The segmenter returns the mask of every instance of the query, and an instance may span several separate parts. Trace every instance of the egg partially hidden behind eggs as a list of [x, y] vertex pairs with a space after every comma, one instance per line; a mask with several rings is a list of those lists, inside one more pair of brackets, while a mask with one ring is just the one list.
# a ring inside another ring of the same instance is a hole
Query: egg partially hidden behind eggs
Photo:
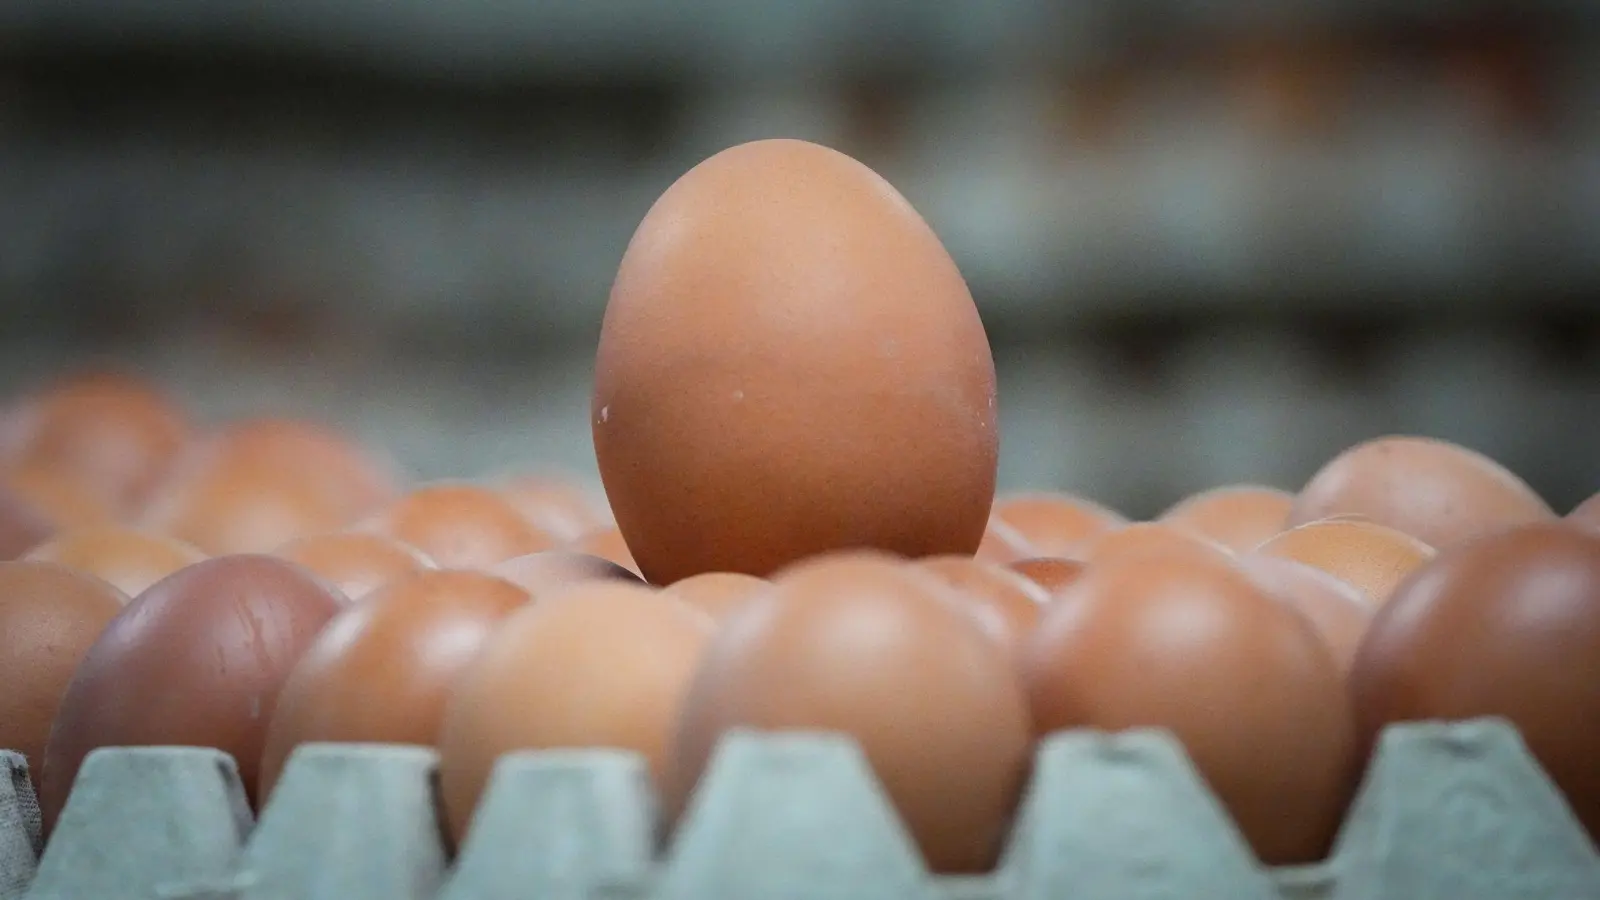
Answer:
[[985, 330], [964, 280], [935, 234], [897, 191], [869, 168], [837, 151], [798, 140], [763, 140], [727, 149], [693, 168], [661, 195], [634, 233], [613, 284], [597, 353], [591, 422], [597, 460], [617, 523], [645, 578], [661, 586], [710, 570], [766, 576], [790, 562], [834, 549], [871, 546], [914, 557], [976, 550], [994, 493], [998, 447], [995, 373]]

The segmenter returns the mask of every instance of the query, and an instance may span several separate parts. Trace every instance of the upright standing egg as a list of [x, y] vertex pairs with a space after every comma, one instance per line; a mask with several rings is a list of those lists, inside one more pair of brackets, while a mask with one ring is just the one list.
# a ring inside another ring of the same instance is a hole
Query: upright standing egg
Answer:
[[795, 560], [837, 548], [876, 547], [911, 557], [975, 551], [982, 536], [995, 484], [998, 446], [995, 375], [987, 337], [964, 279], [934, 233], [894, 188], [867, 167], [836, 151], [797, 140], [763, 140], [720, 152], [678, 179], [653, 206], [632, 238], [614, 282], [599, 344], [591, 420], [598, 465], [619, 527], [648, 581], [664, 585], [704, 571], [731, 571], [764, 576]]

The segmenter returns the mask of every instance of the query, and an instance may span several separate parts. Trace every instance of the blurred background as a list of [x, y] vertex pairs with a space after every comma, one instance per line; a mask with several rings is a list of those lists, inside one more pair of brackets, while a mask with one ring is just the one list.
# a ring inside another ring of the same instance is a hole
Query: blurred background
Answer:
[[0, 389], [11, 396], [76, 363], [116, 361], [168, 383], [202, 415], [289, 412], [344, 425], [386, 447], [422, 478], [542, 464], [593, 475], [587, 404], [592, 354], [610, 282], [629, 235], [655, 197], [692, 164], [733, 143], [770, 135], [810, 138], [851, 153], [883, 173], [932, 222], [966, 274], [990, 332], [1001, 377], [1003, 487], [1060, 486], [1144, 516], [1203, 486], [1247, 479], [1294, 489], [1326, 458], [1359, 439], [1397, 430], [1451, 438], [1491, 454], [1523, 475], [1562, 512], [1600, 487], [1600, 5], [1584, 0], [1401, 3], [1378, 0], [997, 0], [935, 3], [906, 0], [457, 0], [447, 3], [364, 0], [0, 0]]

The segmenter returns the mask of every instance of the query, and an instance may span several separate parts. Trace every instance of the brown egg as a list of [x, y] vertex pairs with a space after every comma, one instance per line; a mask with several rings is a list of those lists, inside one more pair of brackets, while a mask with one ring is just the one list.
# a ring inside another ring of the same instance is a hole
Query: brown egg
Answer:
[[392, 537], [417, 548], [443, 568], [485, 568], [514, 557], [552, 548], [554, 540], [525, 520], [510, 503], [488, 488], [461, 483], [434, 483], [412, 491], [367, 522], [363, 528]]
[[1375, 616], [1349, 677], [1365, 747], [1372, 747], [1382, 727], [1391, 722], [1502, 716], [1512, 721], [1592, 837], [1600, 838], [1600, 661], [1600, 536], [1554, 524], [1540, 524], [1507, 531], [1448, 548], [1410, 578]]
[[8, 490], [30, 506], [54, 529], [73, 529], [113, 524], [117, 517], [115, 511], [92, 493], [87, 487], [48, 469], [14, 469], [4, 474], [3, 483]]
[[102, 746], [180, 745], [221, 748], [235, 757], [248, 793], [253, 797], [262, 746], [282, 681], [322, 627], [347, 602], [315, 576], [294, 564], [265, 555], [221, 556], [196, 563], [162, 580], [123, 608], [88, 651], [66, 691], [46, 750], [40, 797], [46, 828], [50, 828], [87, 753]]
[[1024, 559], [1035, 558], [1040, 555], [1038, 549], [1034, 547], [1014, 528], [991, 514], [982, 539], [974, 554], [974, 558], [984, 562], [1005, 565]]
[[140, 527], [181, 539], [214, 556], [247, 553], [267, 553], [298, 537], [336, 530], [347, 524], [347, 518], [336, 498], [321, 492], [300, 473], [260, 464], [243, 455], [217, 454], [194, 466], [184, 468], [181, 475], [163, 487], [140, 518]]
[[1294, 495], [1279, 489], [1252, 485], [1239, 485], [1213, 489], [1189, 497], [1162, 514], [1159, 521], [1191, 530], [1237, 552], [1252, 550], [1285, 529]]
[[1286, 531], [1261, 546], [1257, 553], [1293, 559], [1325, 571], [1361, 590], [1373, 603], [1382, 604], [1404, 578], [1434, 556], [1434, 550], [1419, 540], [1399, 531], [1369, 522], [1345, 519], [1309, 523]]
[[1332, 653], [1342, 672], [1348, 672], [1357, 649], [1377, 607], [1360, 589], [1320, 569], [1292, 559], [1262, 554], [1247, 554], [1240, 557], [1239, 565], [1262, 589], [1300, 612], [1316, 629]]
[[994, 505], [994, 516], [1017, 532], [1034, 550], [1033, 556], [1068, 558], [1077, 556], [1078, 549], [1092, 539], [1127, 524], [1122, 516], [1094, 502], [1062, 494], [1040, 493], [1028, 493], [1001, 497]]
[[206, 555], [196, 547], [169, 537], [119, 526], [102, 526], [63, 532], [29, 552], [25, 559], [55, 563], [97, 577], [113, 585], [129, 597], [136, 596], [156, 582], [180, 569], [204, 559]]
[[637, 575], [640, 573], [640, 568], [620, 531], [613, 527], [585, 535], [568, 546], [572, 552], [591, 555], [607, 560]]
[[777, 575], [774, 590], [737, 611], [717, 634], [688, 695], [663, 796], [669, 816], [680, 816], [720, 737], [731, 728], [838, 731], [854, 737], [931, 867], [938, 872], [984, 872], [994, 864], [1024, 783], [1031, 751], [1026, 709], [1009, 653], [929, 574], [895, 561], [856, 555], [816, 559]]
[[666, 594], [706, 613], [719, 623], [752, 599], [770, 589], [771, 585], [767, 580], [740, 573], [703, 573], [677, 582], [665, 590]]
[[1098, 564], [1125, 557], [1158, 555], [1169, 556], [1176, 554], [1226, 559], [1232, 557], [1232, 552], [1225, 546], [1186, 528], [1163, 522], [1137, 522], [1114, 528], [1089, 539], [1078, 548], [1079, 558], [1092, 565]]
[[505, 617], [529, 601], [528, 593], [508, 581], [484, 573], [456, 570], [419, 571], [386, 585], [332, 619], [298, 661], [283, 686], [267, 735], [260, 765], [259, 798], [267, 799], [287, 758], [297, 745], [313, 742], [361, 742], [435, 745], [449, 692]]
[[1325, 856], [1342, 819], [1359, 771], [1353, 721], [1338, 665], [1306, 619], [1261, 590], [1228, 560], [1193, 554], [1125, 558], [1096, 565], [1048, 607], [1025, 652], [1024, 672], [1035, 726], [1040, 734], [1079, 727], [1114, 731], [1151, 726], [1170, 730], [1179, 740], [1264, 863], [1271, 865], [1313, 862]]
[[933, 232], [894, 188], [865, 166], [834, 150], [795, 140], [763, 140], [722, 151], [685, 174], [653, 205], [631, 240], [613, 285], [599, 343], [591, 419], [597, 460], [615, 517], [647, 580], [664, 585], [701, 572], [734, 571], [765, 577], [792, 561], [837, 548], [879, 547], [912, 557], [976, 550], [994, 493], [998, 448], [995, 372], [984, 328], [963, 278]]
[[38, 788], [46, 742], [61, 699], [76, 667], [108, 623], [116, 616], [128, 598], [105, 582], [46, 562], [0, 562], [0, 686], [0, 748], [16, 750], [27, 759], [31, 781]]
[[1384, 437], [1355, 446], [1326, 464], [1300, 491], [1289, 516], [1290, 527], [1350, 512], [1413, 536], [1432, 547], [1440, 548], [1505, 528], [1555, 519], [1553, 511], [1525, 482], [1486, 456], [1446, 442], [1418, 437]]
[[130, 376], [100, 373], [74, 377], [48, 387], [16, 412], [16, 443], [12, 466], [50, 473], [79, 488], [114, 515], [129, 513], [139, 507], [188, 440], [188, 427], [180, 411], [153, 385]]
[[1600, 530], [1600, 494], [1596, 494], [1570, 512], [1567, 519], [1580, 525]]
[[645, 584], [635, 573], [607, 559], [588, 554], [564, 551], [545, 551], [512, 558], [489, 567], [487, 571], [521, 586], [536, 598], [540, 599], [575, 585], [593, 581], [616, 581], [638, 585]]
[[497, 487], [498, 492], [506, 499], [535, 527], [559, 540], [572, 540], [591, 532], [609, 527], [613, 524], [593, 497], [578, 486], [552, 477], [521, 475], [506, 480]]
[[1086, 568], [1085, 564], [1076, 560], [1053, 558], [1035, 558], [1022, 560], [1012, 563], [1008, 568], [1044, 589], [1049, 595], [1054, 595], [1074, 583]]
[[361, 599], [376, 589], [409, 575], [433, 568], [433, 562], [422, 551], [385, 535], [352, 531], [311, 535], [291, 541], [276, 550], [275, 555], [298, 564], [329, 581], [351, 600]]
[[308, 484], [311, 491], [327, 501], [343, 521], [351, 521], [375, 511], [400, 496], [395, 466], [348, 437], [324, 425], [288, 419], [258, 418], [231, 423], [211, 440], [211, 450], [272, 471], [292, 473]]
[[0, 483], [0, 561], [14, 560], [28, 550], [49, 538], [55, 529], [47, 517], [24, 498]]
[[1041, 586], [1015, 571], [962, 556], [941, 556], [922, 560], [914, 564], [955, 590], [977, 616], [983, 627], [1009, 648], [1015, 648], [1036, 624], [1043, 606], [1049, 599], [1049, 593]]
[[659, 780], [667, 743], [689, 680], [715, 627], [708, 616], [646, 587], [611, 581], [587, 583], [526, 607], [505, 619], [450, 696], [439, 738], [441, 795], [451, 833], [460, 841], [496, 760], [504, 753], [523, 749], [613, 747], [642, 753]]

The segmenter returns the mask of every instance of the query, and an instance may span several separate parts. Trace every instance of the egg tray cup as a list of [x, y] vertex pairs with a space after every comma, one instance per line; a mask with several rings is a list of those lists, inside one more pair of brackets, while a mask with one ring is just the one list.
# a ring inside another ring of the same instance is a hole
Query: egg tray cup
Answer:
[[440, 836], [433, 751], [396, 745], [310, 744], [296, 750], [260, 820], [252, 822], [233, 758], [215, 750], [180, 747], [104, 748], [87, 757], [50, 843], [39, 858], [39, 815], [21, 756], [5, 752], [0, 802], [0, 900], [766, 900], [901, 900], [1133, 900], [1176, 897], [1227, 900], [1591, 900], [1600, 897], [1600, 855], [1509, 723], [1489, 719], [1389, 727], [1328, 861], [1308, 867], [1263, 868], [1173, 738], [1162, 731], [1064, 732], [1044, 740], [1008, 847], [993, 875], [930, 876], [855, 742], [839, 734], [734, 732], [724, 738], [674, 840], [659, 853], [656, 804], [641, 757], [605, 750], [523, 752], [505, 756], [497, 765], [468, 839], [453, 861]]

